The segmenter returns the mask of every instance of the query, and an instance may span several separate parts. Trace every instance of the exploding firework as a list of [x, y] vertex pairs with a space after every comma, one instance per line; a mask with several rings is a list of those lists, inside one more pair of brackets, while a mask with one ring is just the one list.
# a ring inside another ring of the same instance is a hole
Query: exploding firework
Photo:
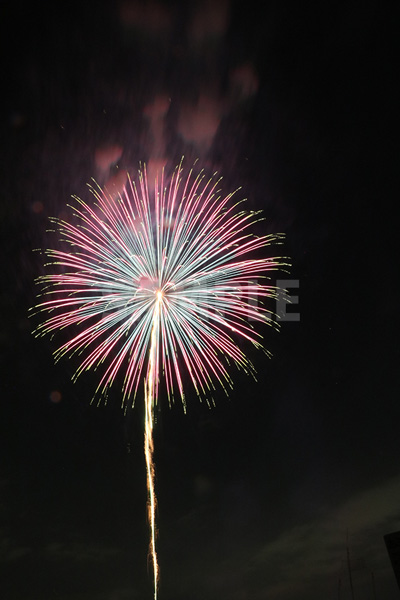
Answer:
[[158, 403], [161, 375], [169, 403], [178, 397], [186, 410], [184, 379], [190, 380], [198, 397], [213, 402], [213, 392], [217, 383], [228, 393], [233, 384], [228, 370], [230, 362], [250, 375], [255, 373], [254, 367], [238, 344], [241, 338], [263, 350], [262, 336], [253, 327], [256, 322], [276, 325], [273, 315], [263, 303], [264, 299], [276, 297], [277, 289], [268, 283], [267, 272], [283, 267], [283, 261], [275, 257], [258, 257], [259, 251], [282, 238], [281, 234], [256, 236], [252, 230], [261, 217], [259, 213], [242, 210], [240, 202], [233, 202], [233, 194], [221, 195], [218, 188], [220, 179], [190, 172], [185, 178], [181, 162], [168, 182], [163, 171], [149, 187], [145, 168], [138, 173], [137, 183], [129, 178], [121, 194], [116, 195], [95, 186], [90, 188], [94, 198], [93, 205], [75, 198], [70, 221], [54, 219], [60, 236], [67, 249], [49, 249], [45, 251], [52, 272], [41, 276], [42, 297], [35, 311], [48, 313], [35, 332], [39, 336], [67, 329], [71, 334], [55, 353], [55, 359], [79, 354], [79, 364], [74, 379], [87, 370], [100, 369], [99, 381], [94, 397], [105, 398], [118, 375], [122, 373], [122, 405], [134, 403], [141, 381], [144, 386], [145, 416], [145, 454], [147, 471], [148, 513], [151, 532], [150, 549], [154, 578], [154, 599], [157, 595], [158, 568], [156, 550], [153, 438], [154, 411]]

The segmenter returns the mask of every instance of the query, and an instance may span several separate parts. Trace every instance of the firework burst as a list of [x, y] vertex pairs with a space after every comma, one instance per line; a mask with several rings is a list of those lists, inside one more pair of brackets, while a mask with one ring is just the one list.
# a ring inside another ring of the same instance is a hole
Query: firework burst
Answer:
[[207, 179], [202, 171], [196, 175], [192, 171], [184, 178], [182, 162], [167, 183], [163, 172], [149, 188], [145, 168], [138, 173], [137, 183], [129, 178], [121, 194], [115, 195], [94, 185], [91, 189], [95, 203], [89, 204], [76, 197], [71, 221], [55, 220], [60, 237], [68, 249], [50, 249], [45, 252], [53, 269], [38, 280], [42, 287], [42, 297], [35, 310], [48, 315], [35, 331], [38, 336], [66, 329], [72, 333], [54, 354], [57, 360], [64, 356], [80, 355], [75, 379], [86, 370], [100, 369], [99, 381], [94, 397], [105, 398], [120, 372], [123, 376], [122, 405], [135, 402], [140, 383], [144, 382], [145, 414], [145, 449], [151, 535], [150, 550], [153, 562], [155, 599], [157, 592], [158, 567], [155, 546], [155, 509], [153, 447], [152, 431], [162, 375], [169, 404], [178, 396], [186, 409], [184, 382], [186, 372], [199, 398], [211, 400], [217, 382], [228, 393], [233, 383], [228, 371], [230, 363], [254, 376], [254, 367], [238, 344], [240, 338], [263, 350], [262, 337], [253, 327], [254, 323], [276, 324], [273, 314], [264, 306], [263, 299], [276, 297], [277, 289], [268, 283], [267, 272], [281, 268], [284, 263], [276, 257], [257, 257], [258, 251], [281, 240], [281, 234], [256, 236], [251, 230], [261, 218], [259, 213], [243, 211], [240, 202], [233, 202], [234, 194], [220, 195], [218, 188], [220, 181], [215, 176]]

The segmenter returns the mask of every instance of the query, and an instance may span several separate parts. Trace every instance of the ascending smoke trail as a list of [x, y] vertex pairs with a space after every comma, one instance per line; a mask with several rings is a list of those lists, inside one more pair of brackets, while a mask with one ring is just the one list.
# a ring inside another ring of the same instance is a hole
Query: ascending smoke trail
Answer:
[[158, 350], [159, 346], [158, 342], [159, 330], [160, 306], [162, 299], [162, 292], [157, 290], [155, 303], [151, 334], [151, 341], [147, 374], [145, 382], [145, 442], [144, 446], [147, 476], [148, 506], [148, 517], [150, 528], [150, 540], [149, 553], [151, 557], [153, 569], [154, 587], [154, 600], [157, 600], [158, 578], [158, 565], [156, 549], [156, 530], [155, 513], [157, 504], [155, 492], [155, 470], [153, 458], [154, 447], [153, 436], [154, 414], [154, 406], [155, 402], [154, 392], [158, 379]]

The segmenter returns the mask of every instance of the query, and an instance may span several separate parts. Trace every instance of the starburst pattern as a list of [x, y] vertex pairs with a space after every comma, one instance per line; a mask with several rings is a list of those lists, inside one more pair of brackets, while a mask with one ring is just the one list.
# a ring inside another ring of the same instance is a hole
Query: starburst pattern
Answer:
[[135, 399], [142, 377], [144, 384], [145, 425], [144, 448], [146, 463], [150, 538], [149, 553], [153, 564], [154, 600], [157, 600], [159, 567], [156, 549], [156, 507], [153, 429], [155, 407], [158, 401], [161, 367], [163, 372], [169, 403], [173, 401], [176, 391], [186, 408], [183, 370], [187, 371], [198, 396], [210, 400], [216, 381], [227, 391], [233, 385], [228, 369], [229, 361], [254, 376], [254, 367], [238, 344], [238, 339], [247, 340], [258, 348], [263, 348], [261, 335], [253, 329], [253, 322], [275, 324], [272, 313], [261, 303], [263, 299], [276, 297], [277, 289], [267, 283], [266, 273], [283, 266], [282, 260], [275, 258], [256, 258], [257, 251], [281, 239], [281, 235], [255, 235], [251, 229], [260, 218], [258, 213], [244, 211], [232, 201], [233, 195], [221, 196], [218, 190], [219, 180], [214, 177], [207, 180], [202, 171], [195, 177], [191, 171], [184, 179], [182, 161], [166, 184], [163, 172], [149, 191], [145, 168], [138, 173], [138, 186], [129, 178], [122, 194], [111, 193], [98, 187], [90, 187], [94, 197], [93, 206], [76, 197], [71, 221], [55, 220], [60, 238], [69, 250], [51, 249], [45, 252], [54, 271], [39, 278], [45, 298], [35, 309], [49, 315], [36, 331], [39, 336], [69, 328], [72, 333], [55, 353], [56, 358], [78, 354], [82, 357], [74, 378], [86, 370], [103, 368], [96, 394], [104, 398], [120, 372], [124, 375], [122, 405]]
[[157, 177], [154, 185], [148, 185], [145, 166], [138, 174], [137, 183], [129, 178], [122, 194], [113, 194], [94, 185], [90, 187], [95, 201], [90, 204], [76, 197], [72, 208], [74, 217], [69, 221], [55, 219], [60, 237], [68, 248], [45, 250], [53, 271], [39, 278], [44, 298], [35, 309], [49, 314], [36, 331], [37, 336], [69, 328], [72, 334], [55, 352], [55, 358], [80, 354], [80, 364], [74, 378], [86, 370], [101, 369], [96, 395], [104, 398], [120, 371], [124, 376], [122, 404], [134, 401], [139, 384], [149, 371], [149, 353], [156, 314], [157, 326], [152, 369], [154, 376], [154, 397], [157, 404], [160, 374], [162, 370], [169, 402], [178, 396], [185, 407], [184, 374], [186, 370], [199, 398], [211, 398], [217, 381], [227, 393], [233, 382], [228, 370], [231, 362], [248, 373], [254, 373], [253, 366], [237, 342], [244, 338], [258, 348], [263, 348], [261, 335], [252, 327], [256, 321], [276, 325], [272, 314], [263, 304], [263, 299], [276, 297], [277, 290], [266, 279], [267, 272], [282, 267], [282, 260], [275, 257], [257, 257], [259, 249], [282, 240], [280, 234], [256, 236], [251, 230], [261, 218], [259, 213], [244, 211], [241, 202], [233, 202], [234, 194], [220, 195], [218, 188], [221, 180], [214, 176], [207, 180], [203, 171], [196, 175], [191, 170], [185, 178], [182, 162], [167, 183], [164, 173]]

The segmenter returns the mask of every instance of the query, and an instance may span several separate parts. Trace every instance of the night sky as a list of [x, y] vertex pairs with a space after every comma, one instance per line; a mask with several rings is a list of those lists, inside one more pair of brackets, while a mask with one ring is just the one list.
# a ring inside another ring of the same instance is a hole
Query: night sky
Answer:
[[185, 155], [188, 166], [197, 158], [201, 167], [221, 173], [227, 192], [239, 186], [251, 209], [265, 210], [264, 232], [285, 232], [284, 255], [291, 257], [292, 267], [281, 279], [292, 280], [293, 303], [286, 311], [300, 317], [282, 321], [281, 331], [265, 330], [265, 343], [274, 358], [246, 349], [258, 370], [258, 382], [232, 371], [235, 387], [229, 399], [219, 393], [215, 409], [189, 396], [187, 412], [162, 400], [155, 430], [159, 538], [160, 600], [317, 600], [352, 599], [346, 557], [349, 549], [355, 599], [395, 600], [400, 594], [382, 536], [400, 529], [400, 459], [396, 329], [398, 298], [394, 197], [398, 144], [393, 125], [397, 114], [394, 19], [378, 2], [331, 4], [267, 2], [261, 13], [259, 2], [138, 2], [94, 2], [57, 2], [44, 6], [37, 2], [3, 2], [1, 6], [2, 72], [1, 147], [2, 186], [0, 193], [2, 255], [0, 441], [0, 596], [5, 600], [128, 600], [152, 598], [152, 576], [147, 564], [146, 479], [143, 451], [143, 408], [140, 402], [124, 416], [116, 388], [106, 406], [90, 405], [97, 373], [89, 374], [73, 385], [74, 360], [52, 361], [57, 339], [37, 339], [31, 334], [38, 322], [27, 314], [35, 302], [35, 278], [43, 272], [43, 257], [35, 250], [48, 244], [49, 216], [64, 216], [72, 193], [85, 198], [91, 177], [118, 185], [121, 171], [135, 172], [140, 161], [170, 169]]

